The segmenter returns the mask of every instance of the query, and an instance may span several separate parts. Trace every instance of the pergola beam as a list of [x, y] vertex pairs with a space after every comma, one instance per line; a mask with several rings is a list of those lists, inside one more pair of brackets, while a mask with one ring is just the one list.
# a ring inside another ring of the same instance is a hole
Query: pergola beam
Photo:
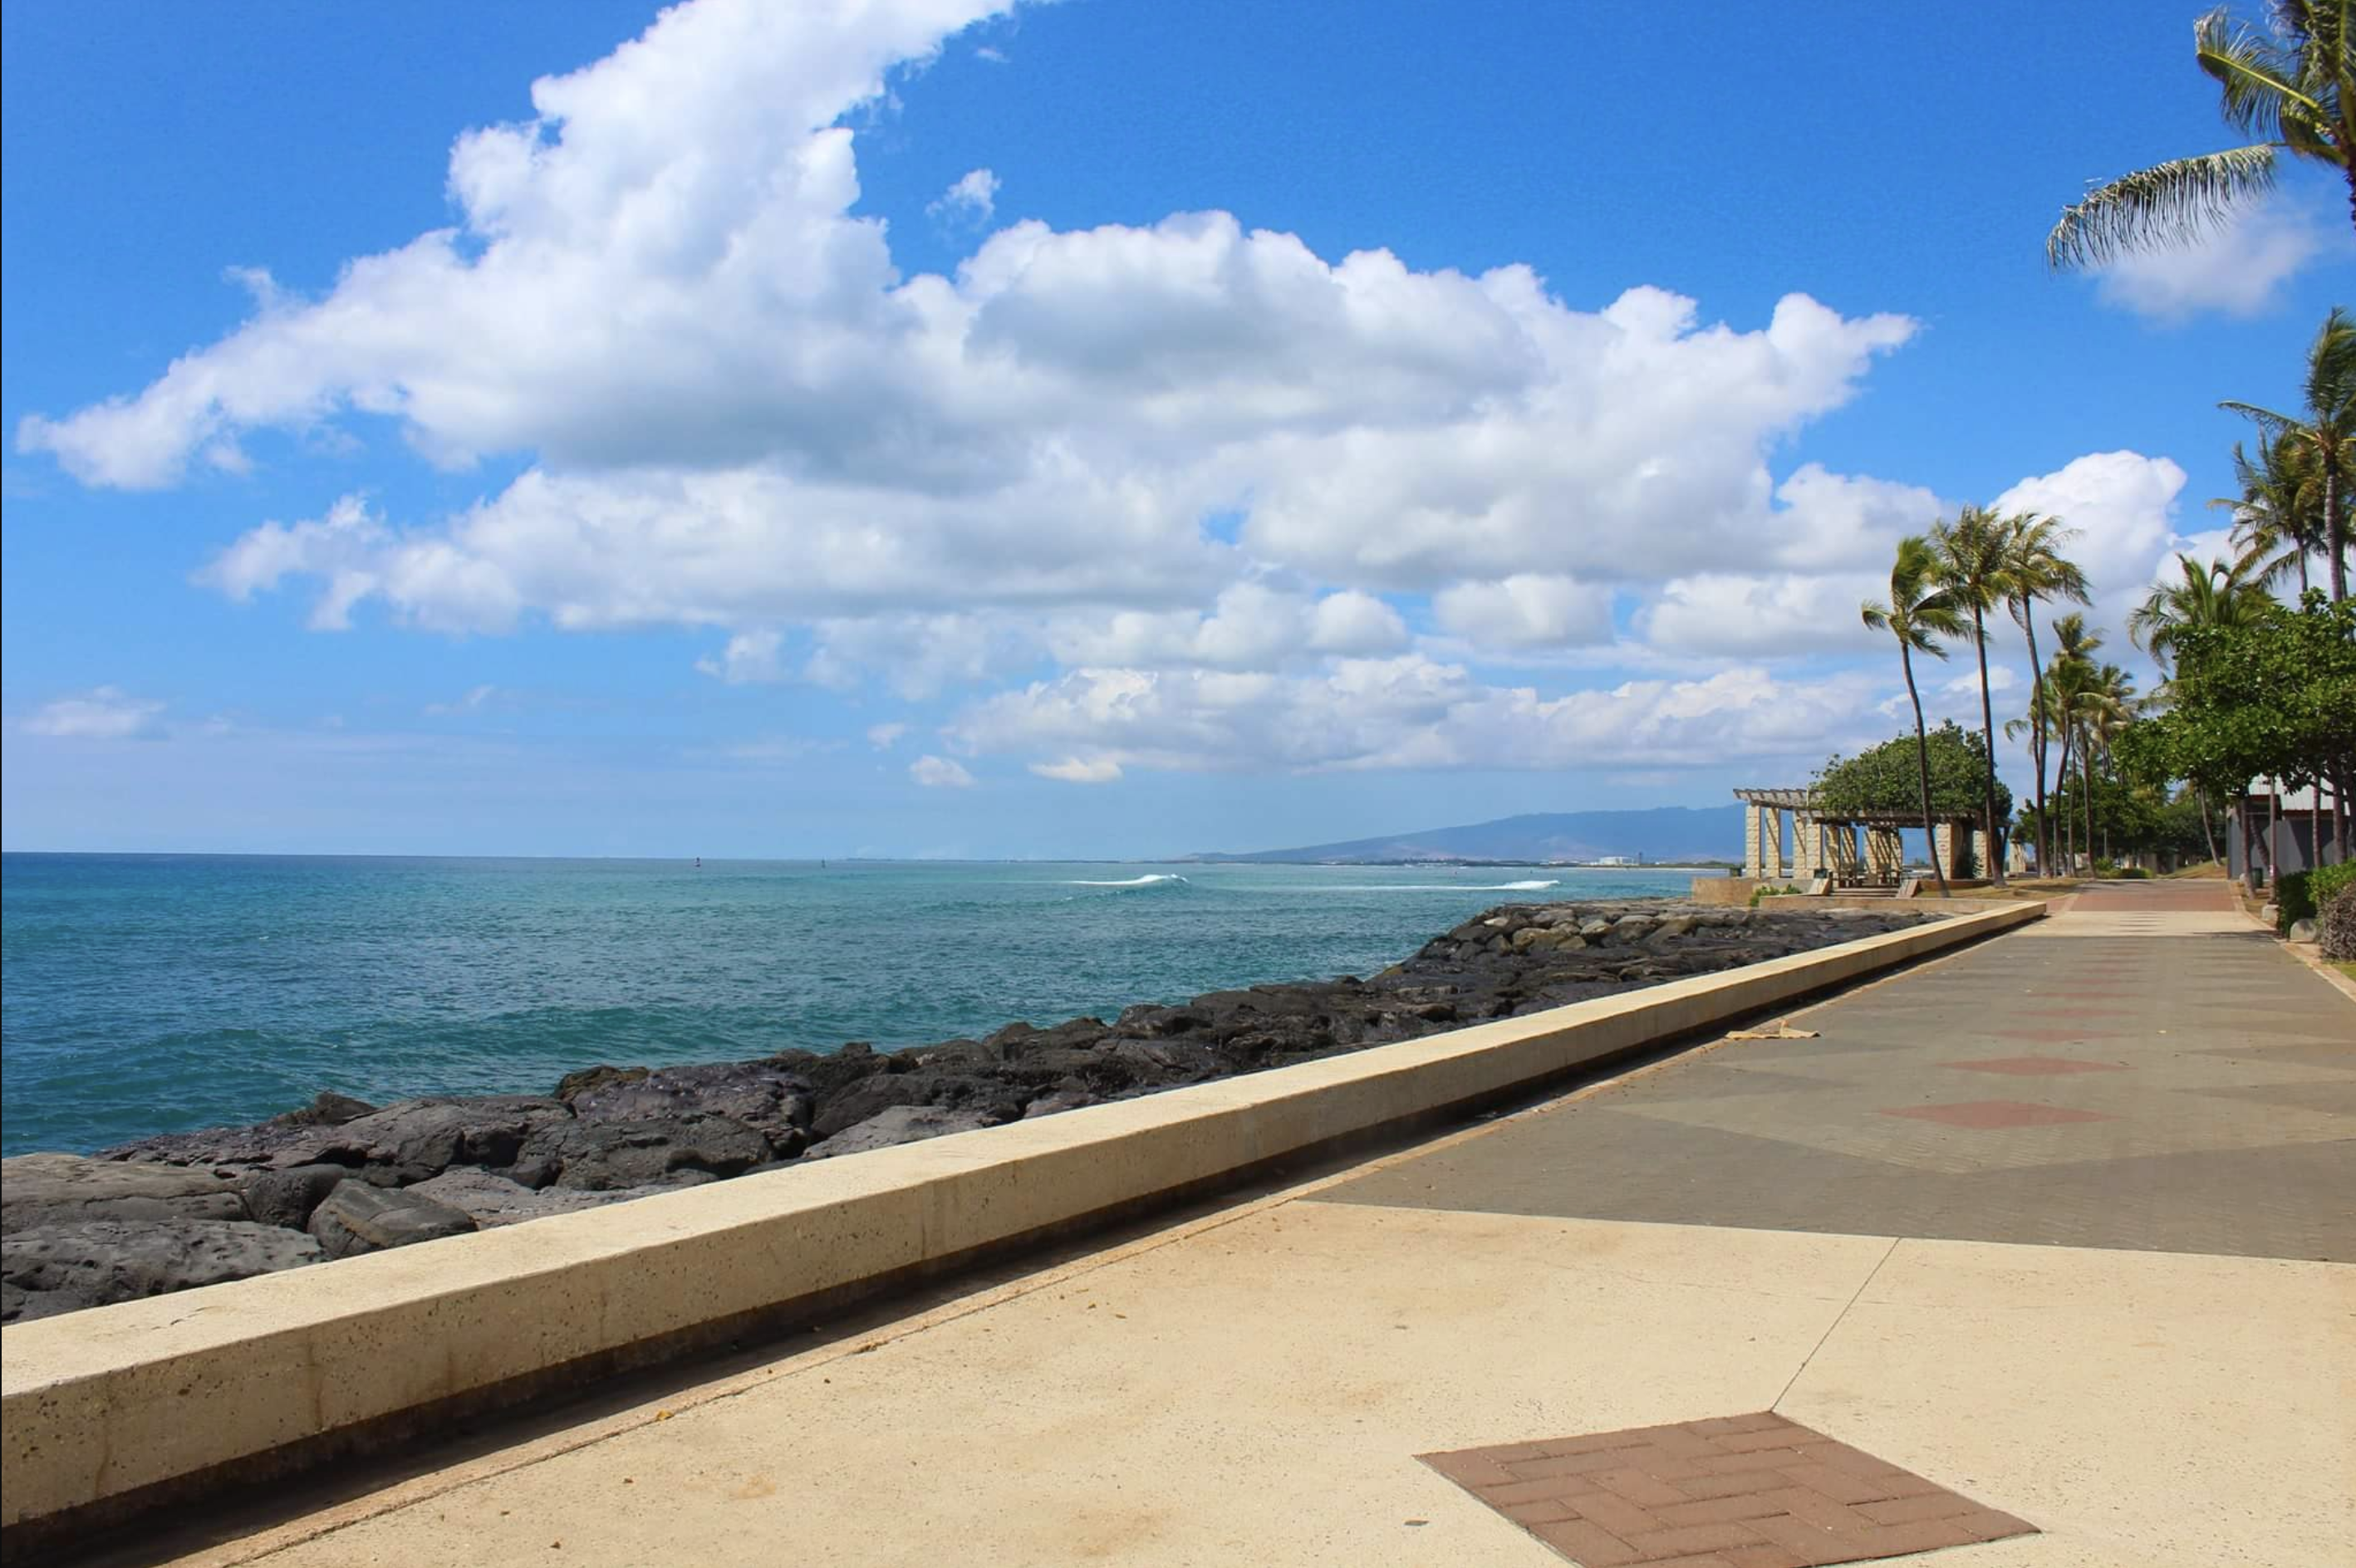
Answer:
[[[1900, 870], [1900, 830], [1923, 827], [1922, 813], [1901, 809], [1829, 810], [1810, 787], [1736, 788], [1732, 793], [1744, 805], [1746, 876], [1777, 881], [1790, 875], [1830, 874], [1840, 880], [1895, 881]], [[1977, 844], [1977, 814], [1958, 811], [1933, 813], [1933, 853], [1951, 868], [1955, 864], [1959, 827], [1961, 843]], [[1791, 812], [1794, 828], [1787, 859], [1782, 817]], [[1864, 829], [1863, 854], [1858, 854], [1858, 829]]]

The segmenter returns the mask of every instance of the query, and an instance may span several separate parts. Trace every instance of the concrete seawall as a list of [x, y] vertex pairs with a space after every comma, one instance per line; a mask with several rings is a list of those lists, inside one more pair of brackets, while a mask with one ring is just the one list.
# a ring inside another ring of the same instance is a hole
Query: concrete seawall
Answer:
[[2023, 901], [1794, 956], [1296, 1066], [654, 1197], [615, 1207], [0, 1329], [0, 1429], [5, 1429], [5, 1520], [11, 1555], [42, 1537], [434, 1427], [455, 1416], [812, 1315], [926, 1272], [1239, 1178], [1272, 1161], [1478, 1106], [1629, 1051], [1697, 1031], [2041, 918], [2043, 905]]

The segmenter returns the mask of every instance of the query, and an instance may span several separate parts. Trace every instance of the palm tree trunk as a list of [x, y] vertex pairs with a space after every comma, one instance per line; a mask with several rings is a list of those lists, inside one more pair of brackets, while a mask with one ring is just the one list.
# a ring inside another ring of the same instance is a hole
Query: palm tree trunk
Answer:
[[[2346, 598], [2346, 578], [2344, 559], [2345, 528], [2340, 511], [2340, 498], [2338, 495], [2336, 464], [2326, 460], [2321, 465], [2323, 470], [2323, 502], [2327, 559], [2331, 585], [2331, 599], [2336, 603]], [[2351, 171], [2351, 186], [2356, 186], [2356, 171]]]
[[2047, 741], [2044, 709], [2044, 684], [2034, 636], [2034, 600], [2024, 598], [2022, 620], [2032, 667], [2031, 702], [2029, 711], [2032, 761], [2036, 775], [2036, 795], [2038, 819], [2038, 864], [2040, 876], [2052, 875], [2051, 836], [2047, 816], [2046, 787]]
[[2081, 777], [2083, 786], [2085, 839], [2091, 872], [2095, 857], [2094, 794], [2092, 766], [2093, 737], [2091, 731], [2081, 739], [2078, 748]]
[[[2057, 793], [2066, 785], [2070, 775], [2073, 734], [2067, 727], [2062, 728]], [[2074, 816], [2064, 811], [2062, 826], [2063, 849], [2068, 870], [2074, 871], [2075, 843]]]
[[2332, 780], [2334, 805], [2334, 844], [2340, 863], [2345, 863], [2350, 858], [2348, 802], [2345, 777], [2344, 773]]
[[1974, 636], [1978, 657], [1978, 668], [1983, 713], [1983, 733], [1987, 763], [1984, 798], [1983, 854], [1988, 863], [1980, 867], [1980, 874], [2000, 887], [2005, 881], [2004, 869], [1997, 846], [1995, 796], [1996, 771], [1991, 699], [1988, 688], [1985, 628], [1982, 609], [1974, 604]]
[[[2112, 824], [2106, 817], [2102, 824], [2103, 858], [2115, 864], [2112, 848]], [[2104, 761], [2108, 761], [2108, 752], [2105, 747], [2104, 753]]]
[[2279, 877], [2280, 838], [2279, 829], [2280, 815], [2280, 780], [2269, 778], [2268, 864], [2267, 883], [2270, 890], [2276, 886]]
[[1918, 691], [1911, 664], [1911, 651], [1901, 639], [1901, 664], [1913, 711], [1917, 740], [1919, 784], [1929, 854], [1942, 897], [1948, 897], [1950, 892], [1944, 867], [1939, 853], [1933, 812], [1927, 754], [1927, 739]]
[[2204, 842], [2211, 860], [2215, 861], [2220, 859], [2211, 825], [2210, 808], [2205, 797], [2205, 792], [2195, 784], [2194, 791], [2201, 811], [2204, 833]]

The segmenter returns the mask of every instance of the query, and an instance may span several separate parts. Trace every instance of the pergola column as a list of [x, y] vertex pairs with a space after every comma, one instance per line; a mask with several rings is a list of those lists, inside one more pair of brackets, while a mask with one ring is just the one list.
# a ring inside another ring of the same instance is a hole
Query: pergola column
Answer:
[[1783, 852], [1783, 810], [1779, 807], [1769, 807], [1764, 809], [1761, 839], [1762, 877], [1772, 880], [1782, 880], [1785, 875]]
[[1805, 880], [1823, 874], [1830, 869], [1827, 851], [1827, 829], [1821, 820], [1810, 816], [1795, 813], [1794, 821], [1795, 837], [1793, 858], [1793, 869], [1795, 879]]
[[1761, 807], [1754, 804], [1745, 803], [1743, 809], [1744, 829], [1744, 876], [1756, 880], [1762, 877]]
[[1902, 872], [1902, 840], [1899, 830], [1890, 827], [1868, 826], [1865, 830], [1867, 856], [1869, 873], [1876, 881], [1896, 882]]

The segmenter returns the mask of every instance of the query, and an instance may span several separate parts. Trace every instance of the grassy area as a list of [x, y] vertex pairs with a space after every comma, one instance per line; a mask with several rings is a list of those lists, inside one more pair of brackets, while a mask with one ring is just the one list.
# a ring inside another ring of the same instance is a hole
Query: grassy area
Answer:
[[2181, 868], [2175, 871], [2165, 874], [2167, 880], [2211, 879], [2221, 879], [2226, 876], [2226, 869], [2222, 861], [2211, 860]]
[[2331, 966], [2351, 979], [2356, 979], [2356, 961], [2331, 961]]

